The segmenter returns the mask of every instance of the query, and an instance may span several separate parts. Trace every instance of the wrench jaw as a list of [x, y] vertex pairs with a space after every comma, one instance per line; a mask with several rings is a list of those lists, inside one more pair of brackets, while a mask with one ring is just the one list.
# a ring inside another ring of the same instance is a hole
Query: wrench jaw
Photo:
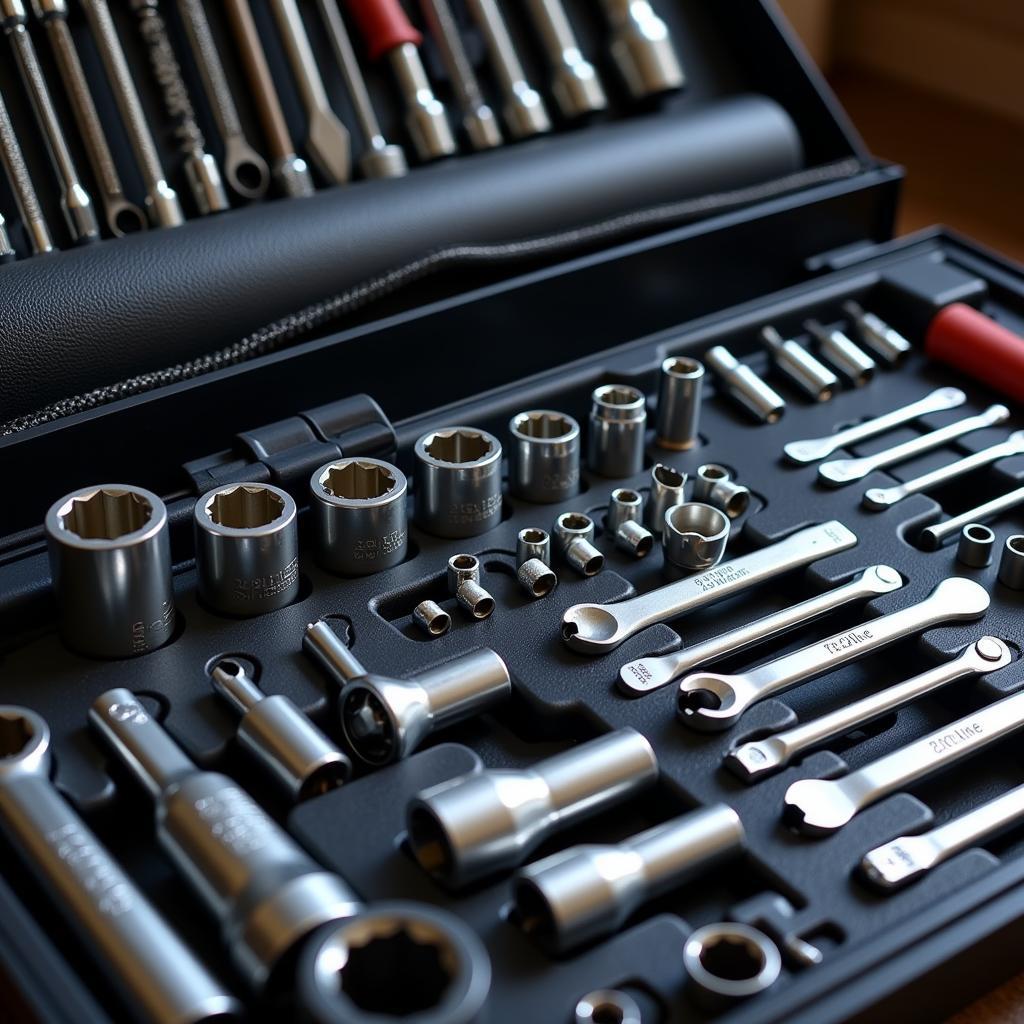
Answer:
[[148, 228], [148, 222], [145, 214], [138, 206], [123, 198], [108, 200], [105, 204], [105, 218], [109, 229], [115, 237], [120, 237], [141, 232]]
[[903, 836], [870, 851], [862, 858], [860, 869], [870, 883], [882, 889], [891, 891], [903, 887], [917, 878], [939, 862], [941, 850], [927, 836]]
[[795, 782], [787, 789], [784, 800], [784, 820], [805, 835], [819, 837], [831, 835], [849, 823], [870, 798], [870, 792], [860, 794], [844, 783], [856, 781], [852, 776], [847, 779], [837, 780], [806, 779]]
[[572, 649], [585, 653], [592, 654], [603, 654], [612, 650], [626, 638], [627, 634], [613, 613], [606, 607], [590, 604], [581, 604], [570, 607], [564, 614], [562, 625], [562, 637]]
[[680, 720], [695, 730], [705, 732], [716, 732], [725, 730], [733, 726], [744, 712], [757, 699], [758, 694], [754, 687], [747, 685], [743, 677], [700, 672], [691, 674], [680, 682], [677, 699], [677, 713]]
[[50, 778], [52, 766], [50, 729], [40, 716], [25, 708], [9, 705], [0, 707], [0, 781], [6, 782], [27, 777], [37, 777], [45, 780]]
[[778, 736], [769, 736], [762, 740], [744, 743], [730, 751], [724, 758], [724, 765], [743, 781], [749, 784], [777, 771], [787, 764], [790, 756], [786, 745]]
[[236, 137], [224, 140], [224, 173], [228, 183], [234, 192], [244, 199], [253, 200], [262, 198], [267, 192], [270, 181], [270, 173], [267, 163], [248, 143], [244, 138]]

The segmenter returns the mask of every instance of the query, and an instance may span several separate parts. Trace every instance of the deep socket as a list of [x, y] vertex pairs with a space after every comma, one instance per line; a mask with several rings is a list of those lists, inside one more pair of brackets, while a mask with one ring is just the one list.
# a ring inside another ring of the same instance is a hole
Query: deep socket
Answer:
[[563, 117], [571, 119], [606, 109], [607, 99], [596, 69], [584, 56], [561, 0], [528, 0], [526, 5], [535, 25], [539, 39], [545, 51], [551, 70], [550, 90]]
[[551, 410], [533, 410], [517, 414], [510, 422], [509, 427], [512, 443], [509, 454], [509, 485], [512, 494], [530, 502], [546, 504], [567, 500], [578, 494], [580, 483], [580, 429], [578, 423], [570, 416]]
[[588, 464], [591, 471], [604, 477], [622, 478], [638, 474], [643, 469], [646, 423], [646, 400], [644, 394], [636, 388], [621, 384], [599, 386], [593, 393], [589, 424], [588, 447]]
[[785, 400], [748, 366], [739, 362], [733, 354], [723, 346], [716, 346], [705, 353], [705, 363], [719, 379], [724, 391], [761, 423], [773, 424], [781, 418], [785, 410]]
[[795, 340], [785, 339], [773, 326], [765, 326], [761, 332], [761, 338], [769, 352], [774, 363], [782, 373], [808, 396], [819, 403], [829, 401], [839, 388], [839, 380], [833, 372]]
[[705, 374], [704, 366], [696, 359], [676, 356], [665, 359], [661, 367], [656, 423], [656, 440], [660, 447], [675, 450], [688, 450], [698, 443], [703, 381]]
[[957, 561], [962, 564], [974, 568], [984, 568], [990, 565], [992, 560], [995, 541], [995, 533], [988, 527], [979, 523], [970, 523], [963, 526], [958, 543], [957, 554]]
[[889, 365], [896, 365], [903, 361], [912, 349], [911, 343], [897, 331], [875, 314], [865, 310], [855, 301], [851, 300], [843, 304], [843, 310], [851, 319], [856, 326], [862, 342]]
[[808, 320], [804, 327], [817, 339], [823, 356], [831, 364], [856, 387], [861, 387], [872, 381], [876, 368], [875, 361], [861, 349], [839, 328], [826, 327], [814, 320]]
[[684, 488], [687, 479], [686, 474], [670, 466], [659, 463], [651, 469], [650, 490], [646, 506], [646, 526], [655, 536], [660, 537], [665, 529], [665, 514], [672, 507], [685, 503]]
[[685, 77], [673, 44], [668, 27], [648, 0], [602, 0], [602, 4], [611, 29], [610, 52], [633, 98], [637, 100], [683, 87]]

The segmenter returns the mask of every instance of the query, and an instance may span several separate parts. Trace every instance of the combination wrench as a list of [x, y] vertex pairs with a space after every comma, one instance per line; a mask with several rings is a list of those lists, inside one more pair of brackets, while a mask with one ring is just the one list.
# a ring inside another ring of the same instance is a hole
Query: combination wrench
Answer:
[[40, 255], [56, 251], [51, 236], [11, 121], [0, 93], [0, 157], [10, 183], [23, 227], [33, 254]]
[[97, 241], [100, 237], [98, 224], [91, 198], [83, 185], [72, 157], [27, 27], [27, 12], [23, 0], [0, 0], [0, 15], [4, 29], [14, 52], [20, 75], [30, 99], [36, 121], [42, 134], [55, 174], [61, 184], [61, 207], [73, 240], [77, 244]]
[[1024, 727], [1024, 691], [1001, 699], [934, 731], [923, 737], [841, 778], [832, 780], [804, 779], [791, 784], [785, 795], [785, 816], [803, 832], [812, 835], [828, 835], [843, 827], [860, 811], [887, 796], [939, 771], [946, 769]]
[[939, 549], [947, 539], [959, 533], [964, 526], [973, 523], [985, 523], [1003, 513], [1024, 504], [1024, 487], [1019, 487], [952, 518], [924, 529], [919, 540], [920, 546], [933, 551]]
[[756, 646], [858, 600], [864, 600], [896, 590], [903, 586], [903, 579], [896, 570], [886, 565], [875, 565], [867, 568], [847, 583], [794, 605], [788, 606], [761, 618], [686, 649], [663, 656], [638, 659], [623, 666], [619, 673], [619, 690], [631, 696], [638, 696], [665, 686], [686, 672]]
[[832, 486], [842, 486], [862, 479], [873, 471], [889, 467], [926, 453], [977, 430], [1003, 423], [1010, 417], [1010, 411], [1005, 405], [995, 404], [979, 414], [962, 419], [869, 456], [836, 460], [824, 463], [818, 469], [819, 479]]
[[834, 738], [850, 732], [927, 694], [965, 677], [988, 674], [1011, 664], [1013, 656], [1006, 644], [994, 636], [983, 636], [969, 646], [957, 657], [906, 680], [806, 723], [762, 739], [745, 743], [732, 750], [725, 758], [725, 765], [746, 782], [752, 782], [789, 764], [801, 754]]
[[562, 637], [572, 649], [589, 654], [606, 654], [639, 631], [652, 625], [678, 618], [690, 612], [739, 593], [788, 571], [798, 569], [818, 560], [854, 547], [858, 542], [857, 536], [840, 522], [834, 520], [802, 529], [780, 541], [746, 555], [724, 562], [713, 568], [669, 584], [643, 595], [613, 604], [577, 604], [566, 610], [562, 622]]
[[953, 621], [967, 621], [980, 618], [989, 607], [989, 593], [975, 581], [954, 576], [940, 582], [926, 599], [898, 611], [870, 620], [740, 674], [727, 675], [707, 672], [692, 673], [679, 683], [678, 716], [688, 725], [701, 731], [719, 731], [731, 727], [750, 706], [938, 624]]
[[794, 441], [786, 444], [783, 450], [785, 456], [789, 461], [800, 464], [815, 462], [825, 458], [841, 448], [872, 438], [927, 414], [953, 409], [965, 404], [966, 395], [962, 390], [952, 387], [941, 387], [921, 399], [885, 414], [824, 437]]

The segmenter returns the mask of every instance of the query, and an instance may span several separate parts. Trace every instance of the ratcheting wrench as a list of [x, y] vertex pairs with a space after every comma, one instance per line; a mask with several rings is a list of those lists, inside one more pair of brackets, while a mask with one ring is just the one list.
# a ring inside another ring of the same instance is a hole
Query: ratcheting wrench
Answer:
[[563, 614], [562, 637], [574, 650], [590, 654], [607, 654], [632, 635], [649, 626], [674, 619], [776, 577], [781, 573], [801, 568], [817, 560], [853, 547], [857, 544], [857, 536], [840, 522], [833, 520], [822, 524], [805, 528], [769, 546], [659, 588], [646, 594], [613, 604], [579, 604], [571, 607]]
[[687, 671], [742, 651], [776, 637], [857, 600], [866, 599], [896, 590], [903, 586], [903, 579], [896, 570], [886, 565], [876, 565], [867, 568], [847, 583], [797, 604], [785, 607], [762, 618], [683, 650], [660, 657], [643, 658], [627, 663], [619, 671], [619, 689], [628, 695], [636, 696], [648, 693], [670, 683]]
[[926, 414], [953, 409], [964, 404], [966, 396], [962, 390], [952, 387], [941, 387], [919, 400], [885, 414], [825, 437], [795, 441], [786, 444], [783, 450], [786, 457], [791, 462], [803, 464], [821, 460], [839, 449], [876, 436]]
[[860, 727], [954, 681], [973, 675], [984, 675], [1005, 667], [1014, 659], [1006, 643], [993, 636], [983, 636], [969, 646], [957, 657], [906, 680], [808, 722], [760, 740], [745, 743], [732, 750], [725, 758], [725, 764], [745, 781], [752, 782], [789, 764], [801, 754], [829, 740]]
[[900, 610], [868, 621], [740, 674], [726, 675], [700, 671], [685, 677], [679, 684], [678, 710], [680, 718], [687, 724], [702, 731], [718, 731], [731, 727], [750, 706], [905, 638], [942, 622], [971, 620], [982, 616], [990, 604], [989, 594], [982, 586], [969, 579], [954, 577], [941, 581], [927, 598]]
[[803, 779], [792, 784], [785, 794], [785, 813], [803, 832], [813, 835], [827, 835], [843, 827], [861, 810], [887, 796], [925, 777], [950, 766], [1024, 727], [1024, 692], [1019, 692], [988, 705], [901, 748], [841, 778], [833, 780]]

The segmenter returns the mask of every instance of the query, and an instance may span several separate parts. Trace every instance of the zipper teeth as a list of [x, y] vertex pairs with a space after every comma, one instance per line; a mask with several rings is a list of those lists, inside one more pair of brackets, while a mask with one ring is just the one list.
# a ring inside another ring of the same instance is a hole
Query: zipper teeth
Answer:
[[286, 316], [217, 351], [156, 371], [149, 372], [51, 403], [34, 412], [13, 419], [0, 426], [0, 437], [8, 436], [107, 404], [238, 364], [275, 351], [308, 335], [315, 328], [361, 309], [437, 271], [459, 265], [496, 263], [553, 254], [646, 229], [663, 228], [809, 187], [854, 176], [863, 165], [854, 157], [815, 168], [799, 171], [765, 183], [661, 205], [613, 217], [586, 226], [513, 242], [493, 244], [461, 244], [444, 247], [362, 282], [338, 294]]

